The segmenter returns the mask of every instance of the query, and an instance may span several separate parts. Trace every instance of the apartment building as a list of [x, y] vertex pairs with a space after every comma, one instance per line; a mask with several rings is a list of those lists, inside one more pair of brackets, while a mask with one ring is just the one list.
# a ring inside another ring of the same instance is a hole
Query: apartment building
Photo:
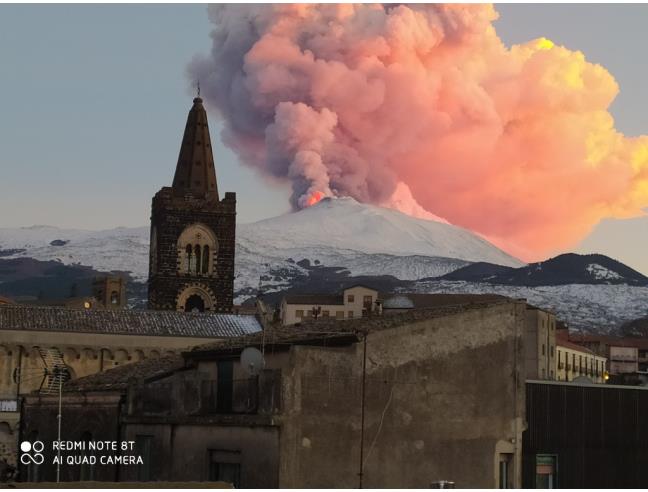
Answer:
[[347, 319], [359, 318], [381, 313], [380, 304], [378, 298], [378, 291], [362, 285], [356, 285], [347, 288], [336, 294], [288, 294], [282, 300], [280, 308], [280, 319], [284, 326], [296, 324], [308, 319], [326, 318]]

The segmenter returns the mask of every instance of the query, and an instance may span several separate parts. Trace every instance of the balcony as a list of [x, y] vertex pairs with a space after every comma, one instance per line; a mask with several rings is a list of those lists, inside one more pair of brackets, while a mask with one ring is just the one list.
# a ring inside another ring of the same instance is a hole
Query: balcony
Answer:
[[279, 409], [280, 397], [280, 371], [265, 371], [259, 376], [243, 379], [224, 381], [217, 381], [209, 380], [201, 382], [200, 397], [201, 403], [200, 413], [209, 415], [220, 414], [263, 414], [275, 413]]
[[278, 413], [281, 407], [281, 370], [263, 370], [258, 376], [242, 379], [224, 379], [219, 380], [185, 377], [142, 385], [131, 392], [128, 415], [134, 417], [157, 419], [162, 418], [201, 418], [221, 415], [226, 416], [263, 415], [267, 416]]

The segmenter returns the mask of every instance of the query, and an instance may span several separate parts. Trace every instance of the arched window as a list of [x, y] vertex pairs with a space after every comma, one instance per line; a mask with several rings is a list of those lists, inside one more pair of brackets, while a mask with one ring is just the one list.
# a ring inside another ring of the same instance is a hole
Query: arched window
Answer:
[[112, 305], [117, 305], [119, 302], [119, 293], [116, 291], [112, 291], [110, 301]]
[[194, 263], [193, 250], [191, 244], [190, 244], [186, 246], [186, 273], [191, 274], [193, 270], [193, 261]]
[[201, 272], [201, 262], [202, 258], [201, 251], [201, 246], [196, 244], [195, 249], [196, 265], [194, 273], [198, 274], [199, 273]]
[[210, 249], [209, 245], [205, 245], [203, 248], [202, 270], [202, 274], [206, 274], [209, 272], [210, 260], [209, 253], [210, 255]]
[[216, 236], [210, 228], [202, 224], [193, 224], [185, 228], [185, 229], [180, 235], [177, 242], [178, 260], [178, 272], [182, 275], [202, 275], [211, 276], [215, 274], [215, 264], [218, 251], [218, 242]]

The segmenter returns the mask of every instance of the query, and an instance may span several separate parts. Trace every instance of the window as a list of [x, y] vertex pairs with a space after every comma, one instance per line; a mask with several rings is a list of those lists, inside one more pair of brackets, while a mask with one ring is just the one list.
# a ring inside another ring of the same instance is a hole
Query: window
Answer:
[[111, 294], [110, 301], [112, 305], [117, 305], [119, 302], [119, 293], [116, 291], [112, 291]]
[[550, 355], [553, 359], [554, 355], [554, 347], [552, 344], [550, 347]]
[[542, 354], [544, 357], [545, 353], [545, 346], [546, 345], [542, 344]]
[[218, 249], [218, 241], [213, 231], [206, 226], [201, 224], [192, 224], [186, 228], [179, 237], [177, 242], [178, 260], [178, 272], [185, 275], [212, 275], [215, 270], [215, 266]]
[[197, 274], [201, 272], [202, 254], [200, 245], [196, 245], [194, 248], [195, 258], [195, 270], [191, 273], [195, 273]]
[[535, 488], [540, 489], [548, 489], [557, 488], [557, 457], [554, 455], [537, 454], [536, 457], [536, 469]]
[[355, 301], [355, 296], [351, 294], [350, 293], [347, 297], [347, 302], [350, 303], [354, 303]]
[[233, 399], [233, 361], [228, 360], [217, 361], [217, 410], [220, 412], [231, 412]]
[[302, 310], [296, 310], [296, 317], [299, 318], [303, 318], [304, 316], [304, 311]]
[[354, 312], [352, 311], [348, 311], [348, 318], [354, 318]]
[[209, 481], [221, 481], [231, 484], [235, 488], [240, 488], [241, 469], [240, 460], [241, 462], [240, 451], [214, 450], [209, 450]]
[[372, 296], [368, 295], [370, 296], [364, 296], [363, 299], [363, 305], [366, 306], [371, 307], [373, 302]]
[[186, 262], [187, 268], [185, 272], [189, 274], [193, 272], [194, 268], [195, 260], [193, 254], [193, 249], [191, 245], [187, 245], [185, 250], [186, 256]]
[[135, 440], [135, 455], [141, 456], [143, 463], [137, 467], [137, 481], [142, 482], [146, 482], [151, 481], [151, 453], [153, 436], [147, 435], [136, 435]]
[[344, 317], [344, 311], [336, 311], [336, 318], [339, 319], [343, 319]]
[[513, 466], [512, 467], [513, 459], [513, 454], [505, 453], [501, 453], [499, 461], [499, 488], [504, 489], [513, 488], [512, 474]]
[[203, 248], [202, 270], [203, 275], [208, 273], [209, 265], [209, 257], [210, 249], [208, 245], [205, 245]]

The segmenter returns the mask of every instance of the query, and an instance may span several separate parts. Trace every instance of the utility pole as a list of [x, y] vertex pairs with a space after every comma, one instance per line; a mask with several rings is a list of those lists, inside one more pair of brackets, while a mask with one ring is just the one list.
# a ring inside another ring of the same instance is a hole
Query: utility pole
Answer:
[[360, 444], [359, 477], [359, 489], [363, 489], [364, 450], [364, 439], [365, 417], [365, 397], [366, 375], [367, 347], [367, 333], [365, 333], [363, 339], [363, 357], [362, 368], [361, 391], [361, 419], [360, 440]]

